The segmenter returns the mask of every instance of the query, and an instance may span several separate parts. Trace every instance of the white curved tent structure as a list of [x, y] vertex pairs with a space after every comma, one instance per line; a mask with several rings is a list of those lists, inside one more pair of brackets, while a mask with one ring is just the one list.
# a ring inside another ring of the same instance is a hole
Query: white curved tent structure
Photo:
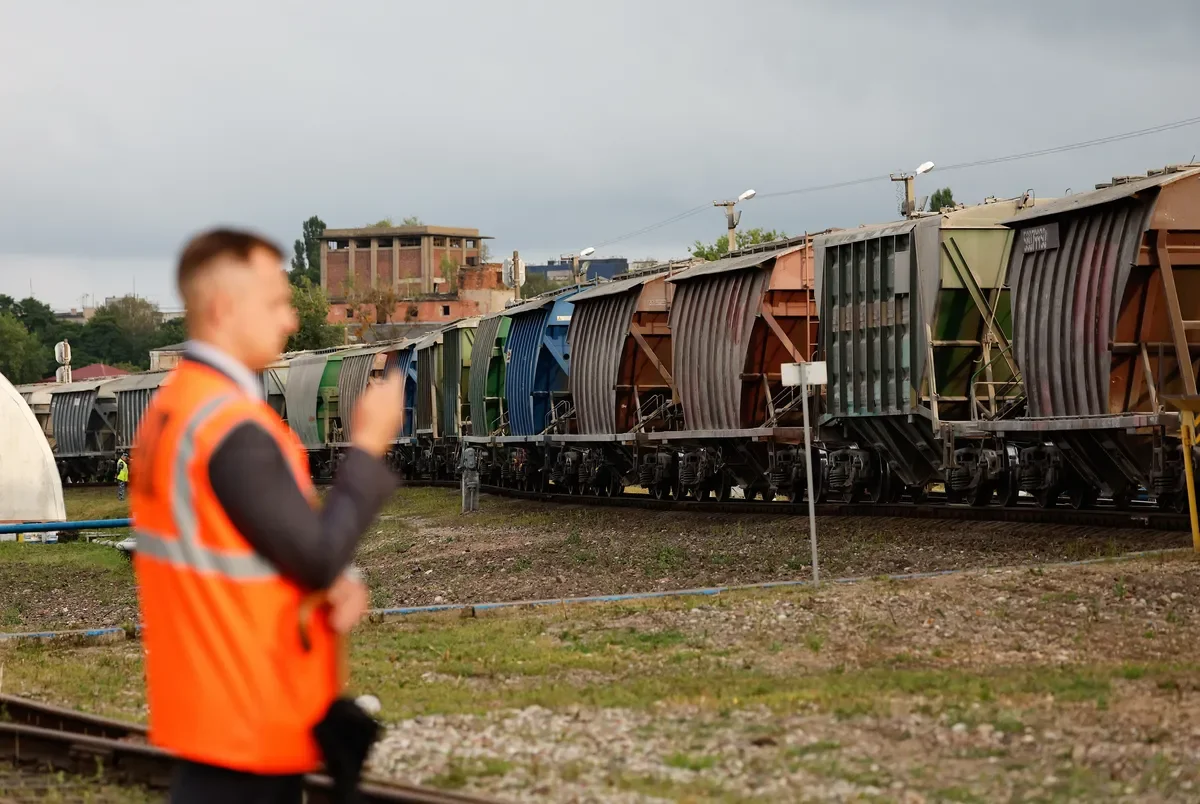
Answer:
[[63, 521], [66, 517], [61, 481], [45, 434], [27, 403], [6, 378], [0, 375], [0, 522]]

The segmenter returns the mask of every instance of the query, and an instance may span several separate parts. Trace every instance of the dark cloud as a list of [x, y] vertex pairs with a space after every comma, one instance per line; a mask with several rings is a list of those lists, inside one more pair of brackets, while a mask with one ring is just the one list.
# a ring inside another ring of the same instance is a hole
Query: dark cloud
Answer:
[[[396, 3], [385, 0], [342, 2], [72, 3], [0, 1], [0, 188], [0, 293], [26, 289], [30, 264], [42, 278], [62, 270], [45, 295], [61, 306], [85, 292], [119, 293], [136, 277], [141, 291], [170, 299], [170, 260], [190, 231], [220, 220], [252, 225], [288, 243], [314, 211], [336, 227], [416, 213], [429, 222], [474, 226], [496, 237], [495, 250], [539, 258], [600, 242], [749, 186], [766, 193], [885, 173], [932, 159], [942, 165], [1061, 144], [1191, 116], [1200, 52], [1188, 41], [1200, 27], [1200, 5], [1193, 2], [837, 3], [669, 1]], [[922, 179], [924, 192], [947, 183], [967, 201], [1033, 189], [1047, 196], [1200, 152], [1200, 127], [1072, 153]], [[883, 182], [836, 191], [748, 202], [742, 223], [799, 231], [895, 217], [895, 188]], [[681, 254], [691, 239], [718, 235], [723, 221], [715, 209], [603, 250], [633, 256]]]

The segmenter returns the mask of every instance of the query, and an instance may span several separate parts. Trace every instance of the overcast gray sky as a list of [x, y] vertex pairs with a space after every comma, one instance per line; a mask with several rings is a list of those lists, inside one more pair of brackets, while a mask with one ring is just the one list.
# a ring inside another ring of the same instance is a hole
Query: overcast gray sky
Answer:
[[[0, 0], [0, 293], [38, 296], [61, 308], [133, 290], [165, 305], [175, 304], [171, 265], [183, 240], [196, 229], [220, 222], [253, 226], [291, 246], [304, 218], [317, 213], [332, 227], [355, 226], [386, 216], [419, 215], [426, 223], [477, 227], [493, 237], [493, 254], [520, 250], [529, 261], [596, 244], [752, 186], [762, 194], [909, 169], [928, 159], [944, 165], [1074, 142], [1200, 115], [1200, 2], [1177, 0], [975, 3], [789, 2], [785, 0], [393, 1], [214, 0], [77, 2]], [[919, 195], [948, 184], [959, 201], [1034, 190], [1044, 197], [1200, 153], [1200, 125], [1113, 144], [997, 166], [929, 175], [918, 183]], [[742, 227], [770, 226], [793, 233], [895, 218], [896, 188], [887, 181], [834, 191], [753, 200], [744, 205]], [[683, 257], [691, 240], [720, 235], [724, 217], [713, 209], [599, 250], [601, 255]]]

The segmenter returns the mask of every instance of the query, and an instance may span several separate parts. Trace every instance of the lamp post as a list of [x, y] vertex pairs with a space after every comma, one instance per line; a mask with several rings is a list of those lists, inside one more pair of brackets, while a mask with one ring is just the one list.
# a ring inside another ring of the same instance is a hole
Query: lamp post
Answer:
[[936, 165], [931, 161], [925, 161], [912, 173], [902, 172], [898, 174], [891, 174], [890, 179], [894, 182], [904, 182], [905, 188], [905, 199], [901, 211], [905, 217], [912, 218], [916, 211], [914, 180], [916, 175], [920, 175], [931, 171]]
[[728, 235], [728, 251], [732, 253], [736, 248], [735, 230], [740, 220], [740, 212], [734, 209], [737, 203], [753, 198], [756, 194], [755, 189], [749, 189], [741, 193], [735, 200], [714, 201], [713, 205], [717, 207], [725, 207]]
[[[580, 284], [581, 278], [579, 274], [580, 259], [592, 256], [595, 252], [595, 247], [588, 247], [576, 254], [571, 254], [569, 257], [572, 267], [572, 276], [575, 284]], [[560, 261], [568, 259], [567, 255], [560, 255]]]

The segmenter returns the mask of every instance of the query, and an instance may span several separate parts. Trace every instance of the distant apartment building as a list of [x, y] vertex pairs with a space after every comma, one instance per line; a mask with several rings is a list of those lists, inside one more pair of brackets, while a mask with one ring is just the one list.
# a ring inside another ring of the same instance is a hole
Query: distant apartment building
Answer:
[[348, 323], [364, 313], [375, 319], [374, 307], [353, 303], [355, 296], [363, 297], [367, 291], [390, 288], [397, 301], [390, 322], [438, 321], [485, 314], [503, 308], [506, 301], [514, 297], [514, 291], [503, 286], [502, 266], [498, 264], [482, 265], [482, 245], [486, 238], [476, 229], [419, 225], [381, 228], [327, 229], [321, 239], [321, 285], [331, 302], [329, 319], [330, 323]]

